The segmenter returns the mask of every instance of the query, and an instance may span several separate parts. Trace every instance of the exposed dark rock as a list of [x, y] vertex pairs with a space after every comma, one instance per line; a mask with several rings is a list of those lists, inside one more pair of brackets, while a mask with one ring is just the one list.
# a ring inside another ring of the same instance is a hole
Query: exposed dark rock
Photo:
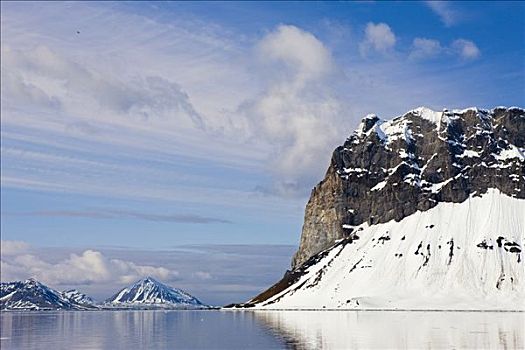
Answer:
[[423, 243], [421, 242], [420, 242], [415, 253], [413, 254], [417, 255], [421, 253], [419, 252], [422, 247]]
[[[292, 269], [297, 268], [310, 257], [334, 244], [337, 239], [345, 238], [347, 229], [366, 222], [370, 224], [383, 223], [393, 219], [398, 221], [418, 210], [423, 211], [430, 209], [440, 202], [462, 202], [472, 195], [481, 195], [491, 188], [496, 188], [507, 195], [525, 199], [525, 166], [522, 158], [508, 155], [525, 147], [525, 111], [520, 108], [496, 108], [491, 111], [472, 109], [457, 112], [445, 111], [440, 114], [437, 122], [430, 121], [425, 115], [428, 111], [418, 109], [385, 123], [375, 116], [367, 116], [362, 122], [359, 129], [347, 139], [343, 145], [336, 148], [324, 179], [313, 190], [305, 211], [305, 217], [299, 249], [292, 260]], [[428, 228], [435, 227], [431, 223]]]
[[492, 245], [488, 245], [486, 241], [484, 239], [482, 242], [476, 245], [478, 247], [484, 249], [493, 249], [493, 246]]
[[450, 265], [452, 261], [452, 259], [454, 255], [454, 242], [452, 238], [451, 240], [446, 243], [449, 244], [450, 244], [449, 258], [448, 265]]
[[379, 237], [378, 240], [379, 242], [380, 240], [383, 245], [385, 241], [389, 241], [390, 239], [390, 237], [388, 236], [381, 236], [383, 237]]

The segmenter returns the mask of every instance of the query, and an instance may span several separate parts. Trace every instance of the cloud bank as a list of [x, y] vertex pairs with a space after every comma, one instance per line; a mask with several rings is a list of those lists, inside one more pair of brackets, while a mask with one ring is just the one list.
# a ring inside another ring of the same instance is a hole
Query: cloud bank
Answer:
[[153, 276], [174, 287], [181, 288], [198, 297], [204, 302], [216, 305], [221, 305], [248, 300], [278, 280], [290, 265], [290, 258], [296, 248], [292, 246], [280, 245], [194, 245], [171, 247], [161, 250], [152, 250], [105, 248], [91, 249], [66, 247], [44, 248], [33, 247], [24, 242], [1, 240], [2, 254], [0, 266], [2, 281], [24, 280], [32, 276], [58, 290], [76, 288], [98, 300], [104, 300], [126, 285], [146, 276]]
[[130, 261], [109, 258], [100, 252], [89, 249], [84, 251], [79, 254], [71, 253], [68, 257], [56, 262], [49, 262], [34, 253], [32, 248], [25, 242], [1, 240], [2, 252], [1, 268], [2, 276], [2, 281], [11, 281], [33, 277], [48, 284], [57, 285], [86, 285], [116, 282], [123, 284], [127, 284], [146, 276], [154, 276], [163, 280], [173, 280], [179, 273], [174, 270], [169, 270], [163, 267], [136, 264]]

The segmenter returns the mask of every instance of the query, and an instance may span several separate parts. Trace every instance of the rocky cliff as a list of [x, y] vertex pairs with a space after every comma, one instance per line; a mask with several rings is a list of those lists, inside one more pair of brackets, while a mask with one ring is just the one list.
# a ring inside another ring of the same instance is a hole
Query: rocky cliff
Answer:
[[512, 197], [525, 198], [524, 163], [525, 133], [525, 113], [523, 109], [498, 107], [491, 110], [470, 109], [437, 112], [424, 108], [418, 108], [390, 121], [384, 121], [373, 115], [366, 116], [357, 129], [341, 146], [336, 148], [324, 179], [313, 189], [307, 205], [299, 249], [292, 260], [292, 269], [296, 270], [309, 258], [334, 244], [336, 240], [353, 236], [355, 227], [365, 222], [372, 224], [383, 223], [393, 220], [399, 221], [417, 211], [426, 211], [441, 202], [463, 202], [471, 195], [482, 195], [489, 188], [495, 188]]
[[248, 302], [232, 307], [283, 308], [360, 308], [473, 309], [522, 310], [525, 287], [521, 257], [525, 230], [525, 111], [521, 108], [498, 107], [491, 110], [469, 109], [437, 112], [424, 108], [419, 108], [386, 122], [373, 115], [366, 116], [357, 129], [341, 146], [336, 148], [324, 179], [313, 189], [306, 210], [300, 246], [292, 261], [292, 267], [281, 280]]

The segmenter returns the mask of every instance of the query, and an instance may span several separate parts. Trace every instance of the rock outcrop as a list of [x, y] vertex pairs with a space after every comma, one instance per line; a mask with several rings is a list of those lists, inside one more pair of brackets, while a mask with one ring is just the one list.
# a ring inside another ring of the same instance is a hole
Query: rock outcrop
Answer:
[[482, 195], [489, 188], [495, 188], [512, 197], [525, 198], [524, 163], [525, 133], [525, 111], [520, 108], [507, 108], [499, 107], [491, 110], [470, 109], [438, 112], [423, 108], [419, 108], [386, 122], [373, 115], [365, 117], [358, 128], [340, 147], [336, 148], [324, 179], [313, 190], [306, 208], [300, 246], [292, 261], [292, 270], [297, 269], [311, 257], [334, 244], [336, 240], [349, 237], [355, 234], [354, 227], [363, 223], [376, 224], [394, 220], [398, 221], [418, 211], [426, 211], [441, 202], [463, 202], [471, 195]]

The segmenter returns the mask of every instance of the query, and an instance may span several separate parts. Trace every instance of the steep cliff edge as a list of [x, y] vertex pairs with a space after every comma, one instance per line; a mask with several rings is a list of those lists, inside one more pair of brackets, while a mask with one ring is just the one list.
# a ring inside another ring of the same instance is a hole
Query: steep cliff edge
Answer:
[[[366, 116], [357, 129], [341, 146], [336, 148], [324, 179], [313, 189], [307, 206], [299, 248], [292, 260], [292, 267], [281, 280], [242, 306], [264, 308], [338, 308], [387, 307], [445, 308], [457, 299], [459, 307], [482, 309], [512, 309], [524, 295], [523, 266], [521, 254], [525, 232], [525, 111], [521, 108], [498, 107], [491, 110], [471, 109], [437, 112], [421, 107], [386, 122], [373, 115]], [[410, 297], [417, 294], [426, 295], [427, 299], [416, 302]], [[479, 297], [475, 303], [465, 302], [471, 295]], [[440, 295], [441, 286], [447, 286]]]
[[522, 108], [497, 108], [490, 110], [470, 109], [438, 112], [423, 108], [419, 108], [386, 122], [373, 115], [365, 117], [358, 128], [343, 144], [334, 151], [331, 162], [325, 177], [313, 190], [306, 208], [300, 246], [292, 261], [292, 270], [296, 269], [309, 258], [334, 244], [336, 240], [352, 236], [355, 227], [365, 222], [371, 224], [384, 223], [393, 220], [399, 221], [419, 210], [426, 211], [441, 202], [462, 202], [472, 195], [482, 195], [489, 188], [495, 188], [512, 197], [525, 199], [525, 181], [519, 177], [524, 175], [525, 113]]

